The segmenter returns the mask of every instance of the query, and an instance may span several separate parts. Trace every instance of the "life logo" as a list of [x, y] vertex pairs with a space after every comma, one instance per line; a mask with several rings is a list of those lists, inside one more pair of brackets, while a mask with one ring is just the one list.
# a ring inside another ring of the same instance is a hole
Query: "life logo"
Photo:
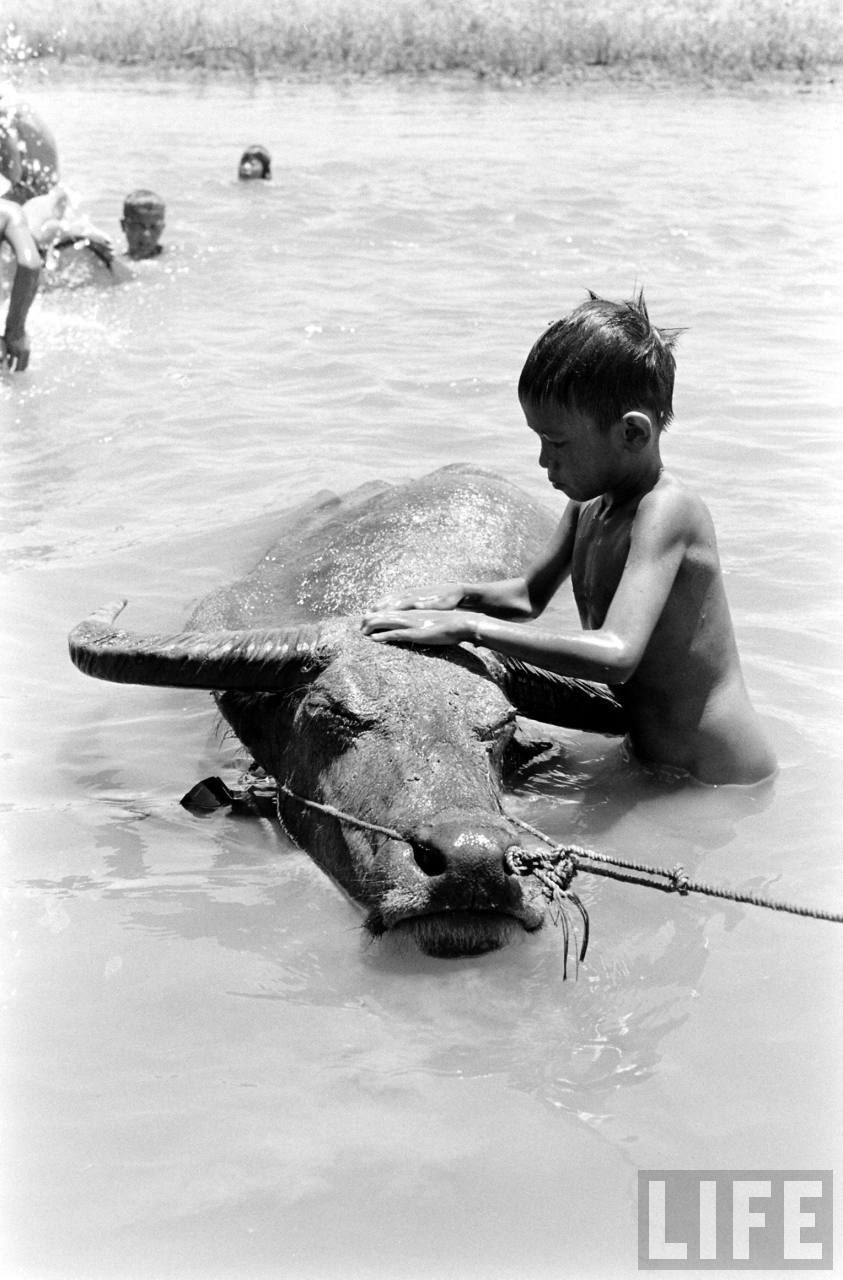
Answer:
[[712, 1270], [831, 1270], [833, 1266], [833, 1176], [831, 1170], [640, 1170], [638, 1176], [638, 1270]]

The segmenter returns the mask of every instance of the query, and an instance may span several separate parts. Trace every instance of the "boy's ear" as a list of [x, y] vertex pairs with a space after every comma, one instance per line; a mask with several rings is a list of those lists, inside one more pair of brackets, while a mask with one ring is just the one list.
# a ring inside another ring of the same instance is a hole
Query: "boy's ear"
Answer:
[[654, 434], [654, 427], [651, 417], [644, 411], [629, 411], [622, 416], [623, 427], [623, 438], [626, 445], [635, 450], [640, 449], [647, 445]]

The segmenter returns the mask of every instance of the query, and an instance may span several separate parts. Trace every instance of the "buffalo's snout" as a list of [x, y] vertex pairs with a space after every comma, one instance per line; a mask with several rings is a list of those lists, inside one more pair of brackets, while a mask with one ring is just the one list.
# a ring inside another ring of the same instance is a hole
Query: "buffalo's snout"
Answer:
[[469, 813], [451, 808], [428, 822], [405, 827], [402, 839], [384, 845], [381, 871], [393, 884], [379, 894], [366, 919], [366, 928], [373, 937], [393, 931], [410, 935], [425, 954], [437, 957], [475, 956], [505, 946], [519, 927], [528, 933], [542, 927], [544, 908], [524, 889], [524, 881], [511, 873], [506, 852], [518, 846], [511, 827], [502, 815]]
[[488, 886], [493, 882], [503, 887], [506, 877], [505, 853], [515, 842], [510, 832], [502, 827], [455, 816], [431, 824], [418, 826], [407, 835], [416, 863], [423, 873], [431, 879], [446, 876], [457, 879], [470, 878], [479, 879]]

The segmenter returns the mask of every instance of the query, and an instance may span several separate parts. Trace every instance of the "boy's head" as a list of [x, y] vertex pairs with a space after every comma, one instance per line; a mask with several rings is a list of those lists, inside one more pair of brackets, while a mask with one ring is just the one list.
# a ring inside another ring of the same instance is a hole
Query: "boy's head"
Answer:
[[163, 250], [159, 242], [165, 226], [165, 205], [157, 194], [147, 189], [136, 189], [126, 196], [123, 206], [123, 215], [121, 226], [126, 236], [129, 256], [134, 259], [143, 259], [156, 256]]
[[589, 298], [566, 317], [550, 325], [532, 347], [519, 377], [518, 392], [520, 403], [540, 407], [553, 404], [587, 414], [604, 430], [630, 410], [647, 411], [658, 432], [671, 420], [675, 364], [672, 349], [681, 330], [660, 330], [651, 324], [641, 290], [634, 299], [618, 303], [602, 299], [590, 292]]
[[245, 150], [240, 160], [238, 170], [238, 177], [244, 180], [257, 179], [271, 179], [271, 157], [267, 149], [261, 145], [255, 144]]

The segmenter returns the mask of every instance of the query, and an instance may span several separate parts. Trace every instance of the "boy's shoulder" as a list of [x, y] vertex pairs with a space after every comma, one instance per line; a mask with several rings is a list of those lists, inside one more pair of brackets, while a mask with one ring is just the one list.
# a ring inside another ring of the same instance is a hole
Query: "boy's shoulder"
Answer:
[[697, 492], [673, 473], [663, 470], [656, 484], [640, 500], [633, 520], [636, 525], [658, 526], [690, 541], [698, 537], [709, 538], [713, 537], [713, 521], [707, 505]]
[[697, 491], [673, 472], [663, 468], [655, 485], [642, 499], [642, 504], [649, 500], [653, 503], [691, 512], [707, 512], [706, 504]]
[[[710, 518], [707, 506], [698, 493], [673, 473], [663, 468], [655, 484], [641, 495], [627, 500], [621, 504], [626, 508], [624, 514], [631, 523], [639, 519], [666, 518], [683, 519]], [[569, 501], [566, 514], [571, 513], [576, 521], [586, 515], [592, 517], [606, 510], [609, 495], [604, 494], [585, 501]]]

